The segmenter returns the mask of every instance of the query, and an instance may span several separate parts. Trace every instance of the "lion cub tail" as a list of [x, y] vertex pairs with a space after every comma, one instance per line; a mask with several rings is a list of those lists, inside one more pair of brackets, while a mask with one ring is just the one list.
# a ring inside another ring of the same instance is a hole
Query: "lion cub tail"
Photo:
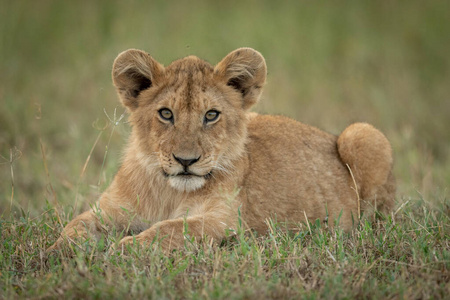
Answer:
[[352, 173], [362, 200], [361, 205], [362, 210], [367, 209], [369, 204], [377, 210], [381, 210], [386, 212], [391, 209], [394, 203], [395, 191], [395, 185], [392, 173], [393, 158], [391, 145], [383, 133], [382, 133], [371, 125], [366, 123], [354, 123], [345, 129], [338, 138], [337, 143], [338, 151], [341, 157], [342, 161], [350, 167]]

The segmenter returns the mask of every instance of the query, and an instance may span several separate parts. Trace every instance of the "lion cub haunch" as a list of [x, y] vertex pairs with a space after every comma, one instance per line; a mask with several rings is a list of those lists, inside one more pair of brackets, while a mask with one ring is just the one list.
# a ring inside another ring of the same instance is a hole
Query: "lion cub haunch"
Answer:
[[[109, 188], [102, 194], [96, 209], [81, 214], [66, 226], [61, 237], [52, 248], [78, 237], [97, 236], [114, 228], [127, 234], [138, 233], [134, 238], [139, 243], [150, 244], [156, 240], [165, 250], [183, 246], [185, 234], [200, 239], [205, 235], [217, 240], [236, 230], [239, 210], [244, 225], [262, 233], [267, 231], [267, 219], [274, 218], [292, 227], [309, 220], [339, 220], [339, 225], [349, 230], [360, 214], [380, 210], [387, 212], [392, 208], [395, 190], [392, 168], [393, 160], [391, 146], [383, 134], [369, 124], [359, 123], [351, 125], [338, 137], [285, 117], [262, 115], [247, 112], [259, 99], [266, 77], [266, 65], [261, 53], [249, 48], [240, 48], [230, 53], [215, 66], [193, 56], [178, 60], [165, 67], [143, 51], [131, 49], [119, 54], [113, 65], [112, 78], [122, 104], [128, 109], [132, 130], [122, 165]], [[129, 235], [120, 241], [121, 246], [134, 242]]]

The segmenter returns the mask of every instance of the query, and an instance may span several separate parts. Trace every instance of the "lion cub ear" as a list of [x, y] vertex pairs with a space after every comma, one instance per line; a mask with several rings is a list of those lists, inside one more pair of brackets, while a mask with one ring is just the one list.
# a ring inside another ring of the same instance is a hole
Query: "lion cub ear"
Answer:
[[123, 105], [131, 109], [134, 109], [138, 107], [138, 103], [137, 98], [141, 92], [157, 84], [164, 71], [164, 67], [156, 61], [147, 53], [143, 51], [134, 49], [129, 49], [119, 54], [113, 63], [112, 74], [113, 81]]
[[243, 108], [248, 109], [258, 101], [262, 91], [262, 88], [265, 82], [267, 69], [265, 61], [262, 55], [256, 50], [249, 48], [240, 48], [230, 53], [220, 62], [215, 66], [215, 75], [220, 79], [225, 81], [227, 85], [232, 87], [241, 93], [243, 98]]

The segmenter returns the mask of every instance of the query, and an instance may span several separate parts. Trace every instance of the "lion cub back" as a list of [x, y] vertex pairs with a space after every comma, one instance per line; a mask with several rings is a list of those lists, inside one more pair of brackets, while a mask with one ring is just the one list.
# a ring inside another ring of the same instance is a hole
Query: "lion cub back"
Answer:
[[[248, 128], [249, 136], [248, 145], [250, 168], [245, 182], [244, 191], [246, 198], [243, 205], [243, 210], [250, 226], [258, 230], [263, 231], [268, 227], [260, 221], [269, 218], [275, 218], [279, 221], [297, 222], [306, 221], [305, 216], [310, 222], [318, 219], [322, 221], [339, 219], [340, 226], [349, 229], [358, 217], [358, 199], [361, 195], [356, 195], [354, 182], [346, 165], [347, 163], [355, 168], [361, 165], [374, 163], [377, 158], [370, 158], [366, 162], [367, 152], [356, 153], [350, 158], [350, 151], [342, 146], [351, 148], [352, 137], [344, 135], [348, 140], [340, 139], [342, 148], [338, 148], [338, 137], [304, 124], [285, 117], [277, 116], [252, 115]], [[386, 182], [375, 182], [363, 172], [357, 179], [360, 186], [383, 186]], [[391, 166], [382, 165], [378, 168], [389, 174]], [[372, 197], [375, 190], [365, 190], [364, 197]], [[392, 193], [380, 193], [382, 197], [393, 198]], [[364, 143], [371, 145], [372, 139], [368, 136]], [[370, 155], [370, 146], [366, 146]], [[382, 203], [384, 199], [377, 199]]]

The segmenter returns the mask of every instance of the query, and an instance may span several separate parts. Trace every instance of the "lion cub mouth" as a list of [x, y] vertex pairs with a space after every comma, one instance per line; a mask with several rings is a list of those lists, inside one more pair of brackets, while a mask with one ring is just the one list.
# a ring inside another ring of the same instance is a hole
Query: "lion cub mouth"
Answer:
[[178, 176], [187, 177], [193, 176], [202, 178], [207, 179], [211, 178], [212, 176], [212, 171], [204, 175], [200, 175], [193, 173], [189, 171], [185, 171], [175, 174], [169, 174], [163, 170], [163, 175], [166, 177], [174, 177]]
[[198, 175], [187, 171], [185, 171], [180, 173], [179, 173], [174, 176], [197, 176], [202, 177]]

